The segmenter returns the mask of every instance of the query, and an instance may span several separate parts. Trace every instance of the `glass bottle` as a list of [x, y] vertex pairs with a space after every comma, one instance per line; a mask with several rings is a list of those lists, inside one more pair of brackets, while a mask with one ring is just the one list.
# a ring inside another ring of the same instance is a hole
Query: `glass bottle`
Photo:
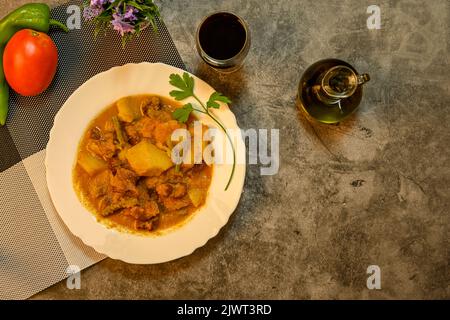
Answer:
[[358, 74], [354, 67], [344, 61], [336, 59], [326, 59], [315, 63], [307, 69], [300, 80], [297, 99], [299, 106], [303, 108], [305, 112], [318, 121], [331, 124], [341, 122], [355, 111], [358, 107], [362, 99], [363, 87], [362, 85], [371, 80], [369, 74]]

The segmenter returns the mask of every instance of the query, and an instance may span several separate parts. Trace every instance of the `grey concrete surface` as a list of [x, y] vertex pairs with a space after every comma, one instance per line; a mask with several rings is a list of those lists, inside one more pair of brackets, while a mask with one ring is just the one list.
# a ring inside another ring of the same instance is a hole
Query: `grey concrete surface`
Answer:
[[[450, 59], [450, 1], [381, 0], [373, 2], [381, 6], [382, 30], [368, 30], [366, 25], [368, 1], [351, 0], [221, 1], [195, 1], [167, 0], [162, 3], [162, 15], [188, 69], [234, 100], [232, 108], [242, 128], [280, 128], [280, 172], [273, 177], [261, 177], [257, 166], [249, 166], [244, 192], [239, 207], [220, 234], [189, 256], [163, 265], [135, 266], [108, 259], [82, 272], [82, 290], [69, 291], [63, 281], [37, 295], [34, 299], [165, 299], [240, 298], [309, 299], [450, 299], [449, 241], [450, 169]], [[306, 118], [296, 107], [295, 100], [297, 85], [303, 71], [313, 62], [326, 57], [342, 58], [373, 77], [367, 86], [360, 110], [349, 120], [336, 126], [322, 125]], [[196, 55], [194, 38], [196, 26], [202, 17], [213, 11], [223, 9], [234, 11], [246, 19], [252, 31], [253, 44], [244, 68], [233, 75], [219, 75], [207, 68]], [[368, 265], [378, 265], [381, 269], [382, 290], [368, 290], [366, 286]], [[2, 0], [2, 13], [24, 1]]]

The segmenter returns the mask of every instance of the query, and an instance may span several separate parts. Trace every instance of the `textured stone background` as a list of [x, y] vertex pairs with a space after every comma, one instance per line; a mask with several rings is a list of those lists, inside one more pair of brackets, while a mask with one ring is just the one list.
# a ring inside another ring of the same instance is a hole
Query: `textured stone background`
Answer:
[[[281, 165], [279, 174], [272, 177], [261, 177], [257, 166], [250, 166], [241, 203], [228, 224], [217, 237], [188, 257], [162, 265], [135, 266], [108, 259], [82, 272], [82, 290], [69, 291], [63, 282], [37, 295], [38, 299], [183, 298], [292, 298], [297, 299], [450, 298], [449, 242], [450, 168], [450, 59], [450, 4], [448, 0], [419, 1], [393, 0], [365, 1], [305, 0], [267, 1], [211, 0], [197, 1], [165, 0], [162, 6], [162, 15], [188, 68], [234, 100], [233, 109], [242, 128], [280, 128]], [[302, 73], [314, 61], [328, 57], [341, 58], [351, 63], [361, 72], [368, 72], [373, 80], [367, 85], [360, 111], [349, 120], [337, 126], [322, 125], [306, 119], [295, 106], [296, 87]], [[194, 38], [196, 26], [201, 18], [213, 10], [232, 10], [245, 18], [251, 27], [253, 44], [244, 69], [232, 75], [220, 76], [204, 66], [196, 54]], [[372, 264], [380, 265], [382, 273], [382, 290], [371, 291], [366, 288], [366, 268]], [[366, 28], [367, 6], [374, 3], [381, 7], [382, 30], [372, 32]], [[1, 0], [2, 14], [25, 1]], [[63, 1], [47, 1], [53, 4]]]

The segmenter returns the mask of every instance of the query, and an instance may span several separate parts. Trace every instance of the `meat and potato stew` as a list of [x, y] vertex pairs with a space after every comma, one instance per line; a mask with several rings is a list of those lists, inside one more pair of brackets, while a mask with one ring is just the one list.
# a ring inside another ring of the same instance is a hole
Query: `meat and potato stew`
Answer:
[[192, 130], [192, 124], [195, 119], [192, 115], [186, 124], [180, 123], [172, 118], [172, 112], [178, 107], [171, 102], [157, 96], [144, 95], [123, 98], [109, 107], [91, 122], [80, 143], [76, 163], [73, 174], [75, 188], [81, 201], [102, 221], [111, 226], [134, 231], [149, 232], [158, 231], [172, 227], [183, 222], [205, 203], [208, 190], [210, 185], [213, 168], [204, 163], [175, 165], [171, 158], [171, 151], [175, 142], [171, 141], [171, 136], [174, 130], [181, 128]]

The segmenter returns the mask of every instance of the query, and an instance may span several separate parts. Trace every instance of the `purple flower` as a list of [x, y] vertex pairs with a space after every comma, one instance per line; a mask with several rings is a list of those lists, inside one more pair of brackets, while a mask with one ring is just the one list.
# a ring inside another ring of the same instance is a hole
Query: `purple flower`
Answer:
[[[145, 21], [148, 15], [158, 15], [158, 7], [150, 0], [142, 1], [147, 3], [149, 1], [153, 6], [142, 10], [143, 12], [128, 3], [133, 3], [132, 1], [102, 0], [91, 0], [86, 2], [89, 4], [84, 10], [83, 15], [86, 20], [92, 20], [96, 25], [100, 29], [104, 28], [107, 21], [111, 23], [112, 28], [118, 32], [123, 37], [123, 41], [126, 42], [132, 34], [135, 34]], [[136, 1], [140, 3], [141, 1]]]
[[108, 3], [111, 3], [115, 0], [91, 0], [90, 2], [90, 6], [84, 8], [83, 15], [86, 20], [92, 20], [102, 13], [105, 10], [104, 5]]
[[136, 21], [138, 19], [136, 15], [139, 11], [135, 8], [131, 6], [127, 6], [126, 11], [123, 16], [123, 19], [131, 22], [132, 21]]
[[103, 8], [99, 7], [86, 7], [85, 9], [84, 7], [83, 15], [86, 20], [91, 20], [95, 18], [103, 12]]
[[112, 3], [113, 0], [91, 0], [90, 4], [92, 8], [93, 7], [103, 7], [104, 4], [110, 2], [108, 3]]
[[124, 16], [121, 14], [114, 13], [113, 15], [113, 19], [110, 23], [114, 26], [114, 30], [118, 31], [123, 37], [125, 33], [133, 33], [135, 30], [133, 25], [132, 25], [128, 22], [124, 21]]

